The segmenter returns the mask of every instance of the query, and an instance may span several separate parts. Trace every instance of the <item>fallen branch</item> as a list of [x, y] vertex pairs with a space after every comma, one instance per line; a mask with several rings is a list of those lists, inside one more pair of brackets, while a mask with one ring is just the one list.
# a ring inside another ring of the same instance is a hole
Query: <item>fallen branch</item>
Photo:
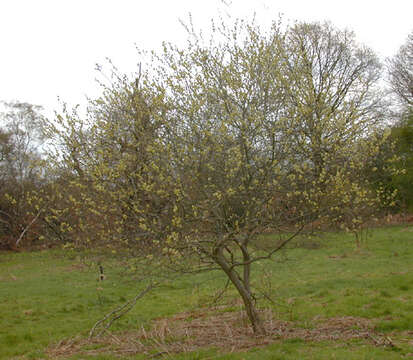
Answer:
[[131, 310], [135, 305], [137, 301], [141, 298], [155, 286], [152, 282], [148, 286], [132, 299], [127, 302], [123, 305], [119, 307], [107, 314], [101, 319], [95, 323], [91, 330], [89, 334], [89, 340], [94, 336], [97, 329], [100, 325], [102, 327], [96, 335], [98, 337], [104, 332], [108, 330], [113, 323], [115, 321]]
[[215, 297], [212, 304], [217, 305], [220, 300], [227, 290], [230, 284], [230, 280], [228, 279], [223, 289], [221, 289]]

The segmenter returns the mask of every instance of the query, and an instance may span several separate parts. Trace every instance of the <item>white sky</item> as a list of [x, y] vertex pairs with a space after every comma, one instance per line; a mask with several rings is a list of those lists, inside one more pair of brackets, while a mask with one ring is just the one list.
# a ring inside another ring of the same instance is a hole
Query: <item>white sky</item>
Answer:
[[330, 20], [336, 27], [354, 29], [358, 40], [372, 48], [383, 58], [392, 56], [405, 41], [409, 32], [413, 31], [413, 0], [407, 0], [268, 0], [233, 0], [229, 10], [218, 0], [22, 0], [0, 0], [0, 100], [14, 100], [25, 101], [44, 106], [48, 115], [58, 108], [57, 96], [71, 104], [85, 104], [85, 95], [96, 96], [99, 91], [95, 81], [95, 63], [104, 64], [107, 56], [124, 73], [133, 73], [139, 60], [134, 45], [148, 50], [157, 49], [164, 40], [182, 44], [187, 35], [177, 19], [186, 19], [190, 11], [196, 26], [207, 29], [211, 18], [218, 14], [218, 9], [225, 9], [235, 16], [249, 16], [255, 11], [259, 20], [265, 23], [278, 18], [279, 13], [284, 14], [284, 20]]

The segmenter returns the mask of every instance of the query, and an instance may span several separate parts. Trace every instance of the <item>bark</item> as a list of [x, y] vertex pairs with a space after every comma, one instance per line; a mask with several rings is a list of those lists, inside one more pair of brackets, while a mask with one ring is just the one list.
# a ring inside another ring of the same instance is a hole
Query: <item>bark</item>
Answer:
[[244, 265], [244, 274], [247, 274], [247, 278], [241, 279], [235, 269], [231, 267], [223, 254], [222, 248], [217, 248], [214, 254], [214, 259], [216, 262], [223, 270], [228, 277], [239, 293], [243, 301], [247, 315], [252, 326], [254, 334], [259, 335], [264, 335], [266, 332], [262, 321], [256, 309], [254, 304], [254, 300], [252, 294], [250, 290], [249, 278], [249, 274], [250, 264]]

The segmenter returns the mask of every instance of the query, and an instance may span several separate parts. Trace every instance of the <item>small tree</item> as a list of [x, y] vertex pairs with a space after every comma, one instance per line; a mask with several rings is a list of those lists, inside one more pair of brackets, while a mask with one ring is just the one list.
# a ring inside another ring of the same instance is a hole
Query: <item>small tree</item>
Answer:
[[[172, 111], [166, 115], [170, 143], [160, 143], [158, 148], [170, 158], [166, 166], [153, 165], [168, 177], [174, 178], [173, 219], [165, 240], [167, 251], [179, 254], [191, 251], [207, 264], [211, 263], [223, 270], [240, 294], [255, 333], [265, 331], [254, 305], [254, 298], [250, 280], [251, 267], [254, 262], [269, 258], [288, 243], [307, 224], [322, 216], [337, 222], [343, 220], [342, 209], [352, 209], [351, 221], [357, 223], [360, 210], [377, 205], [378, 197], [361, 175], [367, 158], [377, 151], [377, 140], [373, 137], [379, 121], [380, 95], [375, 88], [380, 67], [372, 51], [357, 46], [350, 33], [339, 31], [327, 24], [299, 24], [283, 33], [275, 23], [269, 33], [263, 33], [252, 23], [238, 22], [233, 28], [217, 27], [213, 39], [208, 45], [192, 31], [189, 47], [184, 52], [172, 46], [166, 47], [160, 74], [168, 74], [164, 82]], [[259, 247], [259, 234], [270, 228], [281, 237], [265, 250]]]
[[[349, 33], [336, 30], [331, 25], [299, 24], [283, 32], [277, 22], [265, 33], [253, 22], [236, 21], [232, 27], [214, 25], [211, 40], [206, 42], [190, 26], [188, 48], [180, 49], [170, 44], [165, 44], [163, 53], [153, 57], [150, 71], [138, 74], [138, 81], [129, 81], [121, 76], [90, 108], [90, 125], [85, 132], [80, 132], [83, 122], [79, 119], [67, 118], [66, 124], [72, 123], [73, 136], [64, 137], [55, 126], [54, 132], [64, 143], [67, 155], [75, 152], [82, 157], [73, 162], [73, 155], [65, 156], [67, 167], [75, 170], [79, 163], [83, 164], [77, 178], [83, 178], [105, 204], [102, 209], [90, 208], [106, 219], [109, 213], [115, 218], [115, 226], [105, 234], [105, 239], [138, 249], [140, 253], [157, 259], [164, 258], [169, 261], [169, 268], [198, 270], [221, 269], [240, 294], [255, 334], [265, 333], [265, 329], [257, 311], [251, 279], [252, 264], [270, 258], [290, 241], [309, 223], [321, 217], [340, 221], [340, 209], [354, 202], [370, 206], [378, 200], [374, 191], [369, 191], [361, 174], [366, 158], [377, 150], [375, 134], [379, 97], [374, 88], [380, 66], [371, 51], [358, 47]], [[272, 244], [262, 245], [259, 239], [261, 233], [269, 229], [279, 236]], [[74, 140], [87, 133], [87, 142]]]

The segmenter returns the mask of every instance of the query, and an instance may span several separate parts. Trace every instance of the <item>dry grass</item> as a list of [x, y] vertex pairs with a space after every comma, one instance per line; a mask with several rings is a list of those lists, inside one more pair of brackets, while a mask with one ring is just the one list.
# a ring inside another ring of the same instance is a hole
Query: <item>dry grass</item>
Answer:
[[217, 348], [224, 352], [244, 351], [254, 347], [262, 346], [286, 339], [301, 339], [305, 341], [321, 341], [325, 340], [338, 341], [345, 341], [358, 338], [378, 346], [393, 346], [391, 340], [375, 333], [373, 323], [367, 319], [352, 317], [344, 317], [325, 319], [315, 319], [311, 329], [298, 327], [292, 322], [275, 320], [269, 311], [262, 312], [267, 332], [266, 336], [255, 336], [249, 326], [244, 312], [212, 312], [208, 310], [201, 311], [181, 313], [169, 318], [165, 318], [154, 321], [150, 330], [142, 329], [138, 332], [128, 332], [114, 335], [108, 332], [103, 336], [91, 339], [74, 338], [60, 342], [48, 350], [48, 354], [51, 358], [66, 357], [74, 354], [93, 355], [104, 353], [112, 353], [113, 355], [124, 356], [140, 353], [145, 354], [149, 357], [195, 351], [202, 348]]

